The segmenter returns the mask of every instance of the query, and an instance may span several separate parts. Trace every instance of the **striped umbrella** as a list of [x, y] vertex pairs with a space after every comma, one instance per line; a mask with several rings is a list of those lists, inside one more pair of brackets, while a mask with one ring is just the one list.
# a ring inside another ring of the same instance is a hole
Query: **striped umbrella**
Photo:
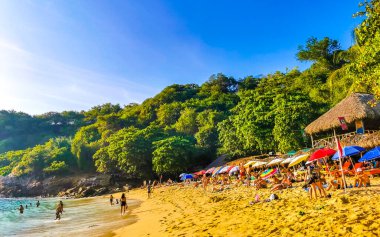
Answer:
[[270, 178], [272, 176], [277, 173], [278, 169], [277, 168], [273, 169], [271, 168], [266, 170], [262, 173], [261, 173], [260, 177], [264, 179]]

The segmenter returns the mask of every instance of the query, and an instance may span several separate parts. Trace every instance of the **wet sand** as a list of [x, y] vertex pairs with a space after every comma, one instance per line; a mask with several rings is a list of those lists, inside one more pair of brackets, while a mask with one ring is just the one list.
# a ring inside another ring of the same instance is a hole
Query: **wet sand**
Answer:
[[119, 237], [134, 236], [380, 236], [380, 178], [371, 179], [372, 187], [348, 189], [345, 195], [342, 190], [330, 191], [332, 197], [328, 199], [309, 200], [308, 193], [301, 188], [302, 183], [297, 183], [294, 188], [275, 192], [280, 198], [279, 200], [250, 204], [254, 199], [255, 195], [259, 194], [262, 200], [268, 198], [270, 194], [269, 189], [256, 191], [252, 188], [243, 187], [233, 188], [220, 192], [205, 192], [200, 188], [172, 186], [155, 189], [151, 199], [147, 199], [146, 190], [132, 190], [127, 197], [143, 201], [139, 207], [131, 211], [130, 216], [136, 222], [113, 231], [114, 235]]

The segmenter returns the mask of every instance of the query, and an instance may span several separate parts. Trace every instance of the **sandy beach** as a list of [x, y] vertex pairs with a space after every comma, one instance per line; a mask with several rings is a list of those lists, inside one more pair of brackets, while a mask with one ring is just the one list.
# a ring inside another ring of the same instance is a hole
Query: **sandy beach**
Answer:
[[380, 236], [380, 206], [378, 202], [380, 198], [380, 178], [371, 179], [372, 187], [348, 189], [345, 195], [342, 190], [330, 191], [333, 197], [326, 199], [319, 199], [310, 201], [305, 190], [301, 189], [302, 183], [298, 183], [292, 188], [275, 192], [281, 199], [268, 202], [250, 203], [258, 193], [262, 200], [267, 199], [270, 194], [269, 188], [257, 191], [252, 188], [242, 187], [233, 188], [219, 192], [204, 192], [202, 188], [172, 186], [155, 189], [151, 199], [147, 199], [146, 191], [139, 189], [130, 191], [127, 195], [129, 199], [141, 200], [142, 204], [130, 212], [129, 216], [134, 222], [112, 232], [116, 237], [131, 236]]

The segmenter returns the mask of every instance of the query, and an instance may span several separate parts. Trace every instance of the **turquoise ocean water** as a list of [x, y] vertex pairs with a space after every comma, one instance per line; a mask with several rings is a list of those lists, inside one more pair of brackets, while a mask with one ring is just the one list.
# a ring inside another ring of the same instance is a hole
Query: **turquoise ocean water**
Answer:
[[[4, 199], [0, 198], [0, 236], [54, 236], [101, 236], [109, 233], [111, 229], [115, 229], [128, 223], [128, 214], [124, 216], [120, 216], [120, 206], [116, 205], [110, 206], [107, 198], [62, 199], [54, 198], [20, 198]], [[62, 200], [64, 204], [64, 211], [60, 221], [55, 221], [55, 207], [59, 200]], [[24, 210], [24, 214], [20, 214], [18, 208], [21, 203], [24, 207], [28, 204], [28, 208]], [[36, 208], [36, 200], [40, 200], [40, 207]], [[128, 204], [133, 206], [133, 201], [128, 200]]]

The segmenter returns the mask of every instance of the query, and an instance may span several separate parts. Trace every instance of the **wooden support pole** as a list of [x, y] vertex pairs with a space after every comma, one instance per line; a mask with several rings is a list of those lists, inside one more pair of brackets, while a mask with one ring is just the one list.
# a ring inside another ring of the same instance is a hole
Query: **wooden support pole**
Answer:
[[312, 148], [314, 148], [314, 141], [313, 136], [314, 135], [310, 134], [312, 144]]

